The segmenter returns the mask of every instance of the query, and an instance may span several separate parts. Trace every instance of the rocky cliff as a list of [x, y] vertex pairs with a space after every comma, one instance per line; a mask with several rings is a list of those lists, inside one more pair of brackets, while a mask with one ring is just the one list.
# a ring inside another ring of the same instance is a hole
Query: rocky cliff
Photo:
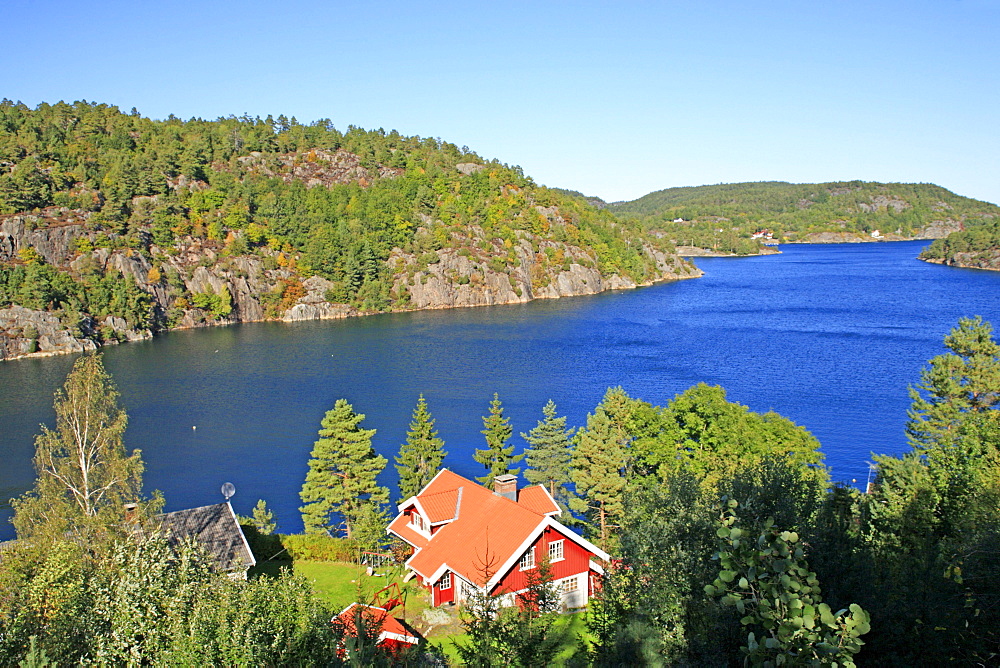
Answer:
[[927, 262], [963, 268], [981, 269], [995, 271], [1000, 271], [1000, 249], [991, 249], [993, 250], [981, 251], [957, 252], [952, 256], [945, 259], [940, 258], [920, 257]]
[[[152, 306], [171, 328], [189, 328], [273, 319], [287, 321], [342, 318], [366, 314], [354, 306], [329, 301], [336, 284], [320, 276], [303, 277], [291, 252], [263, 247], [250, 254], [232, 255], [223, 241], [186, 237], [163, 249], [150, 242], [142, 248], [122, 247], [116, 235], [92, 229], [88, 212], [55, 208], [41, 212], [0, 217], [0, 263], [23, 263], [26, 256], [37, 252], [38, 259], [75, 278], [96, 272], [132, 282], [150, 296]], [[518, 231], [516, 244], [500, 239], [490, 239], [481, 227], [471, 226], [462, 238], [452, 238], [452, 246], [420, 254], [393, 249], [387, 262], [399, 310], [433, 309], [526, 302], [535, 299], [594, 294], [606, 290], [630, 288], [657, 281], [697, 277], [702, 273], [688, 262], [647, 245], [641, 252], [654, 263], [657, 273], [639, 281], [615, 273], [603, 274], [594, 251]], [[0, 359], [94, 350], [99, 344], [146, 339], [154, 334], [149, 327], [131, 326], [121, 317], [108, 316], [101, 319], [60, 311], [33, 310], [16, 304], [0, 311]], [[558, 212], [539, 210], [545, 215], [558, 216]]]

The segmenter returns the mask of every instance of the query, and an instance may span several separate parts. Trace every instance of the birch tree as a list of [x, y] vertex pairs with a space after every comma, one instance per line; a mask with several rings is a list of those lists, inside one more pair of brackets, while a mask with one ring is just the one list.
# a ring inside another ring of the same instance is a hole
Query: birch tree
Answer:
[[14, 521], [19, 537], [26, 538], [48, 529], [60, 534], [93, 526], [119, 524], [124, 516], [124, 504], [139, 502], [144, 466], [138, 449], [127, 455], [122, 439], [127, 425], [127, 415], [119, 403], [119, 395], [109, 374], [104, 370], [101, 355], [86, 355], [77, 360], [63, 387], [56, 392], [54, 405], [56, 416], [55, 430], [44, 426], [37, 437], [34, 464], [37, 476], [35, 488], [14, 503], [15, 515]]

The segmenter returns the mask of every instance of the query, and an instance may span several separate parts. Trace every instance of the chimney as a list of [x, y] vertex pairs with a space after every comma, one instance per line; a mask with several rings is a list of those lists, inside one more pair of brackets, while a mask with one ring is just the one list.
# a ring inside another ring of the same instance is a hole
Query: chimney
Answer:
[[138, 505], [135, 503], [128, 503], [124, 505], [124, 519], [125, 523], [130, 524], [134, 523], [136, 519]]
[[510, 474], [506, 474], [494, 477], [494, 493], [509, 499], [517, 503], [517, 476]]

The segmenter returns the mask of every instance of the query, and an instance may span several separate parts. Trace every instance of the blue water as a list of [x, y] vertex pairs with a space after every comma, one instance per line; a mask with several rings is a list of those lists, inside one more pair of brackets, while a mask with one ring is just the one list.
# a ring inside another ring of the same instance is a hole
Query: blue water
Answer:
[[[549, 397], [573, 425], [582, 425], [609, 386], [621, 385], [632, 395], [660, 405], [699, 381], [722, 385], [730, 398], [758, 411], [773, 409], [809, 429], [821, 442], [835, 480], [866, 480], [871, 453], [904, 452], [908, 385], [916, 383], [925, 361], [944, 351], [942, 339], [960, 317], [978, 314], [1000, 326], [1000, 273], [934, 266], [915, 260], [923, 242], [783, 246], [781, 256], [697, 259], [705, 278], [592, 296], [495, 307], [394, 314], [347, 320], [290, 324], [267, 323], [169, 333], [152, 341], [106, 348], [104, 355], [130, 417], [126, 446], [143, 449], [146, 487], [164, 492], [167, 511], [220, 501], [219, 486], [229, 480], [237, 486], [234, 507], [246, 514], [260, 497], [274, 509], [282, 532], [301, 530], [298, 495], [321, 417], [342, 396], [367, 417], [362, 426], [377, 429], [375, 448], [390, 460], [383, 483], [395, 486], [394, 456], [403, 441], [418, 394], [423, 391], [448, 451], [446, 465], [464, 475], [482, 475], [471, 451], [483, 445], [481, 420], [495, 391], [499, 393], [517, 435], [534, 427]], [[42, 423], [53, 425], [52, 396], [75, 360], [66, 356], [0, 363], [0, 500], [21, 494], [32, 485], [33, 438]], [[13, 537], [8, 507], [0, 521], [0, 538]]]

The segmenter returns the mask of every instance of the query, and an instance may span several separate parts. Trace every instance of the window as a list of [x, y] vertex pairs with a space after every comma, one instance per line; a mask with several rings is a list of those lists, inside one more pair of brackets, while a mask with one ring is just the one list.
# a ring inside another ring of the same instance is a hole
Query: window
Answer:
[[425, 522], [424, 524], [423, 518], [420, 513], [415, 510], [411, 512], [410, 524], [419, 530], [426, 531]]
[[531, 547], [521, 558], [519, 565], [521, 571], [529, 570], [535, 567], [535, 547]]
[[549, 558], [550, 562], [556, 562], [564, 559], [564, 540], [558, 540], [549, 543], [548, 550]]
[[451, 574], [452, 573], [448, 572], [440, 579], [438, 587], [440, 590], [444, 590], [452, 588], [451, 578]]
[[467, 600], [474, 596], [477, 592], [477, 588], [463, 580], [459, 578], [461, 597], [460, 599]]
[[565, 594], [577, 591], [579, 587], [578, 577], [573, 577], [562, 581], [560, 584], [560, 588], [561, 592]]

